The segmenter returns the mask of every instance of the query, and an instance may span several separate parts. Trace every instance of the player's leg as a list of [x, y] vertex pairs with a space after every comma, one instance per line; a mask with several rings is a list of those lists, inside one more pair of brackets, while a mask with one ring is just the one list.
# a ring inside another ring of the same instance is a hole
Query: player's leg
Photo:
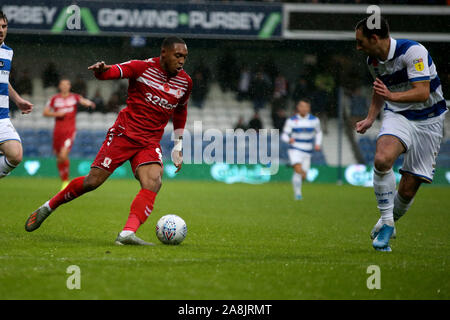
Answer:
[[305, 176], [306, 178], [306, 173], [304, 171], [302, 164], [302, 160], [303, 160], [301, 152], [297, 150], [293, 149], [289, 149], [288, 152], [290, 163], [293, 168], [292, 184], [294, 193], [294, 197], [297, 201], [302, 199], [301, 189], [302, 185], [302, 180]]
[[[381, 135], [377, 141], [376, 148], [376, 152], [374, 162], [374, 176], [373, 180], [375, 196], [377, 201], [381, 217], [381, 228], [375, 232], [376, 234], [373, 244], [374, 248], [379, 249], [383, 249], [387, 247], [390, 239], [394, 231], [394, 219], [393, 215], [394, 201], [396, 190], [396, 182], [395, 175], [392, 169], [395, 161], [402, 153], [406, 151], [405, 147], [401, 141], [396, 137], [392, 135]], [[377, 227], [378, 223], [377, 224], [374, 229]]]
[[77, 198], [83, 195], [84, 193], [92, 191], [99, 187], [103, 182], [107, 180], [111, 173], [102, 169], [93, 167], [87, 176], [77, 177], [70, 182], [67, 187], [62, 190], [30, 215], [25, 224], [25, 229], [29, 232], [36, 230], [48, 216], [60, 206]]
[[135, 234], [140, 226], [144, 223], [152, 212], [156, 196], [161, 187], [162, 183], [163, 167], [158, 163], [148, 163], [150, 164], [141, 165], [135, 170], [136, 178], [140, 181], [141, 189], [131, 204], [129, 216], [123, 229], [119, 234], [116, 240], [116, 244], [123, 245], [123, 244], [154, 245], [138, 238]]
[[293, 170], [292, 182], [295, 198], [297, 200], [301, 200], [302, 198], [302, 181], [306, 175], [306, 174], [303, 169], [301, 163], [297, 163], [293, 166], [294, 172]]
[[416, 177], [411, 174], [404, 172], [400, 181], [398, 189], [394, 199], [394, 210], [393, 208], [394, 221], [398, 221], [409, 209], [414, 201], [414, 198], [422, 182], [422, 180]]
[[414, 122], [413, 127], [414, 132], [412, 144], [413, 146], [406, 156], [401, 169], [402, 176], [397, 193], [394, 200], [394, 220], [397, 221], [404, 215], [411, 206], [414, 201], [415, 196], [420, 186], [423, 182], [427, 183], [431, 183], [434, 175], [437, 155], [439, 154], [440, 146], [443, 139], [444, 116], [441, 116], [432, 123], [425, 121], [424, 123], [418, 122]]
[[[401, 179], [396, 193], [394, 198], [394, 202], [393, 213], [394, 223], [400, 219], [409, 209], [414, 202], [414, 198], [422, 182], [422, 180], [416, 177], [411, 174], [403, 172]], [[374, 227], [371, 232], [371, 236], [372, 240], [378, 235], [379, 231], [383, 225], [382, 217], [380, 218], [377, 223]], [[393, 233], [392, 238], [396, 238], [396, 231], [395, 228]]]
[[9, 119], [0, 119], [0, 179], [6, 176], [19, 165], [22, 160], [23, 154], [21, 141], [19, 136], [13, 125]]
[[0, 144], [0, 179], [6, 176], [19, 165], [22, 160], [23, 154], [22, 146], [20, 140], [7, 140]]
[[59, 174], [63, 184], [61, 190], [65, 188], [68, 184], [69, 183], [70, 167], [70, 162], [69, 158], [70, 148], [64, 147], [62, 147], [57, 154], [57, 166]]

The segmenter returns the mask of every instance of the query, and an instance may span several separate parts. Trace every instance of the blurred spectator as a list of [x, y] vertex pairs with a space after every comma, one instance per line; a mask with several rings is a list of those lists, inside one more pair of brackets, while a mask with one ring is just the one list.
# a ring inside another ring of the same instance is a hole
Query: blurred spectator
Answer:
[[444, 98], [448, 100], [450, 99], [450, 63], [446, 62], [447, 63], [440, 63], [442, 64], [437, 67], [439, 68], [438, 72], [441, 82], [442, 89]]
[[253, 116], [250, 120], [248, 124], [248, 129], [254, 129], [257, 131], [261, 129], [263, 129], [263, 124], [261, 120], [258, 112], [255, 112]]
[[90, 112], [94, 112], [92, 111], [105, 113], [107, 112], [104, 101], [103, 97], [102, 97], [99, 89], [98, 88], [95, 92], [94, 96], [90, 99], [96, 104], [96, 107], [93, 111], [90, 107], [88, 110]]
[[255, 73], [250, 86], [250, 95], [253, 101], [253, 106], [256, 113], [261, 109], [265, 107], [269, 96], [271, 92], [271, 83], [267, 75], [261, 70], [260, 70]]
[[283, 99], [287, 98], [288, 94], [288, 90], [289, 88], [287, 79], [283, 76], [281, 72], [278, 72], [277, 76], [276, 76], [274, 81], [273, 98], [276, 99]]
[[264, 69], [263, 67], [264, 72], [268, 77], [269, 78], [271, 83], [273, 83], [275, 79], [275, 77], [279, 74], [279, 70], [275, 63], [275, 58], [274, 60], [273, 56], [269, 56], [265, 58], [263, 63]]
[[114, 92], [111, 96], [107, 103], [106, 108], [105, 107], [106, 112], [111, 112], [118, 113], [120, 110], [120, 105], [121, 107], [119, 95], [117, 92]]
[[32, 82], [29, 70], [27, 69], [23, 71], [21, 76], [17, 81], [15, 85], [15, 88], [17, 92], [21, 95], [32, 95]]
[[296, 80], [292, 95], [292, 98], [296, 104], [300, 99], [311, 96], [311, 84], [307, 81], [305, 77], [301, 76]]
[[314, 83], [316, 87], [312, 96], [312, 101], [314, 109], [321, 122], [322, 129], [324, 134], [328, 134], [328, 119], [330, 111], [332, 104], [332, 95], [334, 91], [334, 78], [329, 74], [325, 72], [317, 74]]
[[237, 123], [235, 125], [234, 130], [240, 129], [245, 130], [247, 129], [247, 127], [244, 120], [243, 116], [240, 116], [238, 119]]
[[44, 88], [53, 87], [58, 87], [59, 82], [60, 78], [60, 74], [58, 73], [57, 68], [54, 62], [50, 62], [45, 69], [44, 68], [42, 79], [43, 77], [43, 82]]
[[237, 96], [237, 100], [239, 101], [246, 100], [250, 98], [249, 95], [251, 80], [252, 75], [250, 70], [247, 65], [243, 65], [241, 69], [238, 83], [237, 92], [238, 90]]
[[195, 107], [203, 108], [204, 101], [206, 97], [209, 90], [209, 73], [207, 69], [198, 67], [194, 71], [192, 79], [193, 83], [193, 87], [191, 95], [191, 99]]
[[273, 126], [276, 129], [282, 130], [286, 119], [287, 99], [285, 98], [279, 98], [277, 99], [273, 99], [272, 103], [271, 114], [271, 115]]
[[87, 86], [85, 80], [83, 79], [81, 74], [78, 74], [75, 80], [72, 85], [72, 92], [79, 94], [84, 97], [87, 96]]
[[235, 90], [235, 85], [237, 81], [237, 75], [236, 71], [237, 69], [236, 60], [234, 56], [230, 50], [227, 50], [223, 55], [219, 57], [218, 62], [218, 76], [217, 76], [221, 89], [225, 92], [231, 90]]

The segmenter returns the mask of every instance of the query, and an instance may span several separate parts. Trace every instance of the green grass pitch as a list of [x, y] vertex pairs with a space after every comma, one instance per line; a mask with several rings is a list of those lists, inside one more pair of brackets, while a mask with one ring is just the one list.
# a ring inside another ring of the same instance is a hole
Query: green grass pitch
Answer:
[[[110, 180], [97, 190], [61, 207], [36, 232], [28, 233], [24, 230], [25, 220], [31, 212], [59, 190], [60, 182], [56, 179], [22, 178], [8, 177], [0, 181], [1, 212], [0, 221], [0, 299], [237, 299], [450, 299], [450, 272], [449, 188], [428, 186], [421, 189], [412, 208], [397, 225], [397, 239], [391, 241], [393, 253], [374, 252], [368, 234], [378, 217], [372, 188], [345, 186], [304, 184], [304, 201], [294, 201], [290, 183], [274, 183], [262, 185], [225, 184], [210, 182], [164, 181], [152, 214], [137, 233], [142, 239], [157, 243], [155, 247], [114, 246], [114, 239], [126, 221], [130, 204], [140, 188], [136, 180]], [[187, 239], [179, 247], [160, 244], [154, 232], [157, 220], [164, 214], [178, 214], [188, 223]], [[81, 289], [69, 290], [66, 286], [69, 265], [77, 265], [81, 271]], [[380, 289], [368, 289], [367, 280], [372, 274], [367, 271], [372, 264], [380, 267]]]

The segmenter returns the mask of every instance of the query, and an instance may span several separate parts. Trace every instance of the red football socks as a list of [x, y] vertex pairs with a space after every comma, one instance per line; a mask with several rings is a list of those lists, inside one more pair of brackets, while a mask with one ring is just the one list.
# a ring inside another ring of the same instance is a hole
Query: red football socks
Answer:
[[57, 165], [60, 177], [61, 177], [61, 180], [65, 181], [69, 180], [69, 176], [70, 162], [69, 160], [66, 160], [62, 162], [58, 162]]
[[139, 227], [143, 224], [151, 213], [152, 212], [154, 203], [157, 193], [146, 189], [141, 189], [133, 201], [131, 205], [129, 217], [123, 230], [126, 230], [136, 232]]
[[61, 191], [56, 195], [49, 201], [49, 205], [52, 210], [54, 210], [61, 205], [70, 201], [80, 196], [85, 193], [83, 186], [83, 184], [85, 177], [84, 176], [73, 179], [66, 188]]

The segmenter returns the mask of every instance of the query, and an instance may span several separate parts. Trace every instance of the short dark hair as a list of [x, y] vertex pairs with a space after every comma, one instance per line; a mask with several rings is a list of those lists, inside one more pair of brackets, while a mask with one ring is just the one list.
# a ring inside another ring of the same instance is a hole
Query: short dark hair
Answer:
[[307, 103], [311, 105], [311, 100], [309, 98], [303, 97], [305, 98], [301, 98], [299, 99], [297, 104], [301, 102], [303, 102]]
[[5, 20], [6, 23], [8, 23], [8, 20], [6, 16], [3, 12], [3, 11], [0, 10], [0, 21], [1, 19]]
[[369, 28], [367, 24], [369, 17], [367, 17], [359, 21], [356, 25], [355, 30], [361, 30], [363, 34], [366, 38], [370, 38], [373, 35], [377, 35], [380, 39], [385, 39], [389, 37], [389, 25], [387, 21], [384, 17], [380, 16], [380, 28]]
[[162, 43], [161, 47], [164, 48], [170, 48], [174, 46], [174, 44], [178, 43], [182, 44], [186, 44], [184, 40], [178, 37], [174, 36], [170, 36], [170, 37], [165, 38]]

